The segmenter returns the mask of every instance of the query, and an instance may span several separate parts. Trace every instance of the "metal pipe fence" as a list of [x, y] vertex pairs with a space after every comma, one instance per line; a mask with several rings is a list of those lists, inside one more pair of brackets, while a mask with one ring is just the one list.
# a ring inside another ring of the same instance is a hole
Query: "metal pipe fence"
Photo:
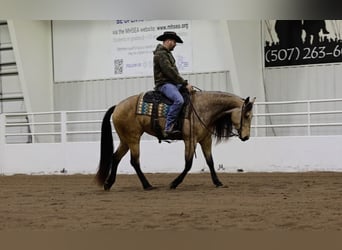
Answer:
[[[56, 143], [79, 142], [100, 141], [101, 123], [105, 110], [83, 110], [81, 111], [61, 111], [47, 112], [25, 113], [6, 113], [0, 114], [0, 144], [25, 143]], [[273, 102], [255, 102], [254, 115], [252, 122], [252, 136], [258, 137], [269, 136], [304, 136], [327, 135], [342, 135], [342, 99], [326, 99], [322, 100], [283, 101]], [[155, 139], [154, 137], [147, 135], [143, 135], [145, 140]], [[113, 134], [115, 140], [117, 137], [113, 128]]]

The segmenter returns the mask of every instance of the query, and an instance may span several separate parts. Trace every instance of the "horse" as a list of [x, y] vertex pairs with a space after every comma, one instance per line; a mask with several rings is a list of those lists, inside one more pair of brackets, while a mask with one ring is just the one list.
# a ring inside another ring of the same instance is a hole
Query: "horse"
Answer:
[[[212, 182], [217, 187], [223, 186], [215, 171], [212, 153], [212, 139], [215, 138], [217, 143], [228, 140], [231, 136], [238, 136], [241, 141], [245, 141], [249, 139], [250, 135], [251, 122], [253, 114], [252, 110], [255, 99], [255, 96], [251, 101], [249, 97], [245, 99], [231, 93], [215, 91], [195, 91], [190, 94], [190, 102], [188, 105], [188, 111], [189, 115], [183, 120], [182, 133], [181, 137], [176, 138], [184, 141], [185, 147], [185, 168], [171, 183], [169, 189], [176, 189], [183, 180], [191, 168], [197, 144], [200, 144], [203, 153], [207, 164], [210, 170]], [[157, 133], [151, 126], [151, 118], [147, 115], [143, 115], [137, 114], [137, 102], [142, 94], [138, 94], [127, 98], [107, 110], [103, 118], [101, 128], [101, 142], [100, 159], [98, 169], [95, 178], [98, 184], [104, 188], [104, 190], [109, 191], [115, 182], [118, 166], [122, 158], [130, 150], [130, 162], [139, 178], [144, 190], [150, 190], [154, 189], [145, 176], [141, 169], [139, 157], [140, 153], [140, 140], [143, 133], [147, 133], [153, 136], [157, 137]], [[115, 129], [120, 141], [119, 145], [114, 153], [112, 130], [110, 120], [111, 117]], [[158, 117], [161, 127], [165, 127], [165, 117]]]

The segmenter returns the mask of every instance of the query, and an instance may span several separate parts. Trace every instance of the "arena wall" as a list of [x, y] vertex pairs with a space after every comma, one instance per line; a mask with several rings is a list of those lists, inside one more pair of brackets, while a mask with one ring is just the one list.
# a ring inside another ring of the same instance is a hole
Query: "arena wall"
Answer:
[[[233, 137], [229, 142], [213, 146], [213, 155], [215, 162], [215, 168], [220, 172], [237, 172], [240, 168], [245, 172], [294, 172], [317, 171], [342, 171], [342, 167], [340, 159], [340, 150], [338, 146], [342, 144], [342, 136], [302, 136], [292, 137], [254, 137], [245, 143]], [[65, 169], [67, 174], [92, 174], [96, 172], [99, 158], [99, 151], [100, 147], [98, 142], [79, 143], [73, 142], [63, 143], [15, 144], [0, 144], [0, 174], [61, 174]], [[184, 164], [184, 142], [164, 143], [159, 144], [158, 141], [144, 140], [141, 144], [141, 165], [144, 172], [149, 173], [176, 173], [182, 171]], [[209, 172], [199, 146], [198, 146], [191, 173]], [[129, 163], [129, 154], [127, 154], [119, 165], [118, 174], [133, 174], [134, 170]], [[117, 140], [113, 144], [118, 145]]]

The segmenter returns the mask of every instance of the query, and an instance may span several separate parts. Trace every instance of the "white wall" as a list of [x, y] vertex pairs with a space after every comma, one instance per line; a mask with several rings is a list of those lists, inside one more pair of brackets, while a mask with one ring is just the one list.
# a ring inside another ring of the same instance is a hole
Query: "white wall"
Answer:
[[[53, 21], [54, 65], [55, 63], [55, 82], [66, 81], [104, 79], [113, 77], [112, 46], [112, 33], [114, 21]], [[191, 22], [192, 50], [193, 56], [192, 60], [193, 64], [193, 72], [205, 72], [229, 70], [230, 58], [226, 58], [226, 51], [231, 45], [224, 42], [223, 37], [223, 31], [219, 21], [207, 21], [195, 20]], [[159, 41], [155, 41], [156, 46]], [[151, 57], [153, 56], [151, 50]]]
[[219, 71], [230, 70], [230, 66], [232, 57], [228, 54], [229, 48], [231, 45], [229, 40], [227, 45], [225, 42], [225, 31], [227, 31], [223, 29], [228, 29], [227, 25], [223, 26], [220, 21], [210, 20], [193, 20], [192, 23], [192, 37], [193, 59], [193, 72], [202, 72]]
[[[231, 85], [233, 93], [244, 96], [256, 96], [258, 101], [264, 101], [264, 94], [262, 78], [260, 21], [235, 21], [213, 20], [192, 20], [191, 25], [192, 57], [192, 70], [194, 74], [204, 72], [229, 71], [229, 78], [226, 83]], [[82, 82], [82, 80], [101, 79], [107, 79], [113, 77], [111, 53], [111, 39], [112, 21], [53, 21], [55, 73], [55, 81], [64, 84], [73, 84], [73, 92], [69, 92], [69, 88], [58, 87], [58, 93], [55, 98], [66, 96], [77, 101], [80, 93], [92, 91], [90, 82]], [[208, 78], [208, 82], [203, 89], [210, 90], [215, 90], [215, 84], [211, 82], [217, 80]], [[84, 109], [89, 108], [93, 105], [84, 99]], [[94, 95], [90, 100], [101, 98]], [[63, 99], [54, 101], [61, 104]], [[151, 85], [150, 90], [153, 86], [153, 82], [151, 78]], [[119, 100], [127, 96], [122, 95]], [[72, 93], [76, 93], [74, 97]]]
[[[340, 159], [340, 146], [342, 142], [342, 136], [318, 136], [316, 137], [256, 137], [244, 142], [234, 138], [227, 142], [213, 147], [213, 155], [216, 167], [222, 164], [225, 169], [217, 172], [235, 172], [240, 168], [247, 172], [292, 172], [315, 171], [342, 171]], [[59, 174], [64, 167], [69, 174], [80, 173], [95, 173], [98, 165], [100, 147], [98, 142], [91, 143], [41, 144], [21, 144], [13, 145], [0, 144], [0, 174], [12, 174], [16, 173], [35, 174]], [[141, 141], [141, 167], [145, 173], [177, 173], [182, 171], [184, 167], [184, 147], [183, 142], [176, 142], [171, 144], [165, 143], [159, 144], [155, 139], [154, 141]], [[196, 153], [198, 158], [194, 158], [192, 172], [208, 171], [203, 155], [198, 146]], [[127, 154], [119, 166], [118, 173], [135, 173], [129, 162], [129, 154]], [[114, 145], [119, 145], [116, 140]]]
[[53, 34], [54, 74], [55, 82], [64, 81], [99, 79], [104, 79], [112, 77], [112, 54], [111, 45], [112, 41], [111, 32], [111, 28], [113, 21], [78, 21], [53, 21]]
[[[113, 27], [113, 21], [53, 21], [55, 73], [55, 81], [65, 81], [84, 80], [101, 79], [113, 77], [111, 53], [112, 39], [111, 34]], [[243, 22], [230, 21], [230, 22], [216, 20], [193, 20], [191, 23], [191, 34], [193, 58], [192, 57], [193, 68], [193, 72], [205, 72], [231, 70], [234, 64], [231, 45], [229, 30], [231, 26], [235, 29], [233, 33], [238, 52], [234, 56], [241, 61], [239, 54], [253, 53], [249, 56], [252, 58], [260, 54], [259, 43], [254, 34], [260, 36], [258, 27], [259, 23], [251, 21], [247, 25]], [[251, 61], [252, 69], [247, 73], [254, 81], [261, 77], [253, 77], [251, 74], [256, 72], [260, 65], [252, 65], [252, 64], [259, 59]], [[243, 75], [247, 75], [244, 70]], [[256, 31], [252, 32], [255, 27]], [[159, 43], [155, 40], [155, 44]]]
[[342, 79], [342, 64], [333, 64], [304, 66], [271, 68], [265, 70], [265, 82], [267, 89], [267, 101], [278, 100], [276, 101], [287, 100], [324, 99], [342, 98], [342, 87], [341, 83]]
[[50, 21], [13, 20], [10, 20], [8, 24], [18, 69], [20, 82], [24, 97], [26, 108], [28, 112], [48, 111], [53, 110], [53, 92], [52, 61], [51, 34]]
[[[117, 78], [79, 82], [62, 82], [54, 84], [55, 110], [83, 110], [106, 109], [110, 106], [119, 102], [129, 96], [152, 90], [154, 86], [153, 76], [148, 77], [124, 78]], [[208, 90], [214, 89], [220, 91], [232, 92], [232, 85], [230, 79], [230, 72], [222, 71], [223, 72], [183, 74], [183, 77], [201, 89]]]
[[248, 96], [257, 97], [257, 101], [265, 101], [262, 68], [263, 70], [262, 51], [262, 45], [261, 22], [257, 20], [244, 20], [242, 21], [227, 21], [232, 45], [232, 51], [236, 68], [238, 79], [240, 86], [240, 95], [243, 97]]
[[[265, 74], [263, 80], [263, 40], [260, 20], [232, 20], [228, 21], [220, 20], [192, 20], [193, 72], [229, 71], [230, 78], [234, 93], [243, 96], [256, 96], [258, 101], [315, 99], [326, 98], [338, 98], [342, 96], [342, 90], [339, 83], [342, 78], [341, 64], [317, 65], [264, 69]], [[53, 21], [54, 67], [56, 81], [75, 81], [87, 79], [105, 79], [111, 76], [112, 71], [111, 50], [111, 35], [112, 21]], [[28, 111], [38, 111], [53, 109], [52, 68], [51, 36], [50, 21], [42, 21], [12, 20], [9, 24], [11, 35], [16, 39], [15, 48], [18, 59], [18, 67]], [[60, 96], [70, 95], [67, 89], [65, 93], [59, 93]], [[100, 98], [96, 95], [91, 98]]]

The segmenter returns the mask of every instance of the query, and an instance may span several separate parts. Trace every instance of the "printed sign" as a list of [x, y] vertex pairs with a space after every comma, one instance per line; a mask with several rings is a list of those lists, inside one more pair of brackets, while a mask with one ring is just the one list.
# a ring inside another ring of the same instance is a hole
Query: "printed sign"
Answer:
[[114, 23], [112, 32], [113, 52], [113, 67], [114, 77], [148, 76], [153, 75], [153, 52], [158, 44], [162, 42], [156, 40], [157, 37], [167, 31], [174, 31], [181, 37], [184, 43], [182, 44], [178, 44], [172, 52], [177, 64], [179, 71], [183, 73], [192, 71], [192, 59], [191, 36], [191, 21], [173, 20], [150, 21], [136, 20], [118, 20]]
[[283, 66], [332, 63], [342, 62], [342, 20], [270, 20], [264, 22], [264, 34], [265, 38], [264, 53], [265, 67]]

